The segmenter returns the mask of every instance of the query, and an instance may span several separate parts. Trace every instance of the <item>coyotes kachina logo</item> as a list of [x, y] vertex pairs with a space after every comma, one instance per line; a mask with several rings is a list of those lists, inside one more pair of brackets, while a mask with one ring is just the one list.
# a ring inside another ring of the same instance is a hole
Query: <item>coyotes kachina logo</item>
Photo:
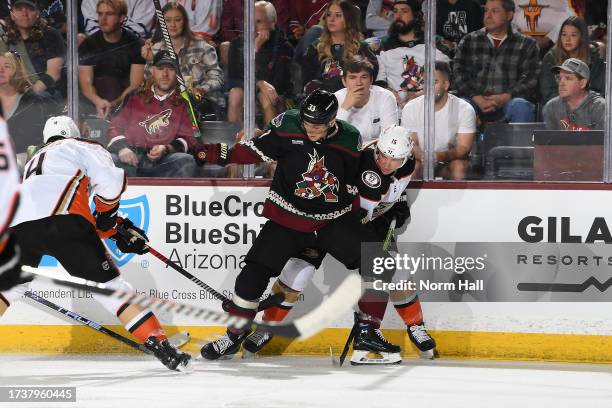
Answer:
[[405, 56], [403, 59], [404, 70], [402, 74], [404, 81], [400, 84], [400, 88], [405, 91], [412, 92], [420, 90], [423, 82], [423, 76], [424, 68], [418, 65], [418, 64], [413, 56]]
[[139, 126], [144, 127], [145, 131], [150, 135], [158, 132], [162, 128], [169, 126], [169, 120], [172, 113], [172, 109], [167, 109], [159, 113], [148, 118], [144, 121], [139, 122]]
[[312, 199], [323, 195], [326, 202], [338, 202], [337, 192], [339, 187], [337, 178], [330, 172], [326, 169], [324, 161], [325, 157], [323, 156], [319, 158], [317, 151], [315, 150], [313, 155], [309, 154], [310, 160], [307, 171], [302, 174], [303, 180], [297, 183], [294, 194], [300, 197], [308, 199]]

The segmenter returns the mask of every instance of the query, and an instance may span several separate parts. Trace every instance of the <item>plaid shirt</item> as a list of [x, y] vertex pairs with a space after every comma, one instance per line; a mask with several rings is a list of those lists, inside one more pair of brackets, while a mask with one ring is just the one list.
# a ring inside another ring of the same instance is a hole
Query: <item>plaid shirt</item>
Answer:
[[482, 28], [463, 37], [458, 46], [454, 61], [454, 84], [460, 95], [471, 97], [478, 95], [487, 95], [509, 93], [514, 97], [519, 97], [533, 99], [536, 95], [540, 66], [539, 51], [535, 40], [516, 31], [510, 30], [506, 38], [497, 50], [493, 45], [484, 28]]
[[[195, 88], [200, 88], [204, 93], [203, 97], [212, 101], [220, 106], [224, 106], [225, 102], [222, 94], [222, 90], [224, 83], [224, 74], [218, 63], [217, 55], [215, 49], [202, 38], [196, 36], [188, 47], [183, 46], [178, 52], [178, 56], [181, 72], [188, 86], [191, 84]], [[153, 44], [152, 49], [154, 55], [165, 47], [164, 41]], [[145, 67], [145, 78], [151, 77], [151, 64], [149, 61]]]

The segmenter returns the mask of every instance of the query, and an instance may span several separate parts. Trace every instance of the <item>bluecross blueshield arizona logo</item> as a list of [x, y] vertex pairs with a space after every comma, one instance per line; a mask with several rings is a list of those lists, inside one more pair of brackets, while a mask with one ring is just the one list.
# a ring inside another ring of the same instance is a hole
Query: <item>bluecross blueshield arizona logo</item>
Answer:
[[[142, 229], [147, 233], [149, 225], [149, 205], [146, 195], [142, 195], [131, 199], [122, 199], [120, 202], [119, 213], [118, 215], [124, 218], [128, 218], [138, 227]], [[128, 263], [135, 254], [125, 254], [118, 249], [115, 242], [110, 239], [106, 239], [104, 242], [114, 262], [120, 267]]]

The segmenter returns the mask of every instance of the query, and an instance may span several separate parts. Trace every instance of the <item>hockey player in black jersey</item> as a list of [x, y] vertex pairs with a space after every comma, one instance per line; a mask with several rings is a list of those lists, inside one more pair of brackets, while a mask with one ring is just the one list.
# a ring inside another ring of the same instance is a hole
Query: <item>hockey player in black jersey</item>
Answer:
[[[404, 192], [415, 166], [415, 161], [412, 155], [413, 145], [406, 129], [398, 126], [393, 126], [383, 130], [379, 139], [365, 146], [361, 155], [358, 183], [362, 220], [375, 229], [378, 241], [382, 243], [386, 236], [391, 223], [395, 218], [396, 228], [401, 228], [410, 214], [408, 204]], [[382, 335], [379, 329], [386, 303], [372, 302], [362, 298], [359, 304], [359, 311], [356, 315], [356, 331], [351, 362], [355, 364], [390, 364], [400, 362], [399, 347], [388, 342]], [[272, 289], [274, 293], [283, 292], [286, 300], [281, 305], [265, 310], [263, 321], [281, 321], [288, 314], [311, 279], [316, 269], [322, 261], [324, 253], [319, 253], [318, 257], [309, 257], [307, 252], [298, 258], [292, 258], [285, 267], [281, 275], [274, 284]], [[405, 323], [409, 337], [424, 358], [431, 358], [436, 344], [424, 328], [421, 307], [416, 293], [407, 291], [391, 291], [390, 297], [398, 313]], [[247, 338], [243, 346], [248, 352], [255, 353], [262, 349], [272, 338], [268, 332], [258, 329]]]
[[[245, 258], [245, 266], [236, 279], [233, 304], [228, 312], [233, 315], [254, 319], [260, 297], [264, 294], [270, 279], [278, 276], [289, 259], [309, 247], [321, 247], [350, 269], [357, 269], [361, 263], [360, 245], [362, 234], [358, 214], [352, 211], [359, 160], [358, 144], [359, 132], [347, 123], [336, 119], [338, 103], [333, 93], [318, 90], [312, 93], [304, 101], [300, 110], [290, 110], [276, 117], [262, 135], [252, 140], [238, 143], [230, 150], [223, 144], [205, 145], [196, 155], [197, 161], [224, 165], [230, 163], [247, 164], [276, 160], [278, 164], [262, 214], [268, 219]], [[202, 348], [201, 353], [207, 360], [235, 354], [250, 332], [230, 326], [225, 335]], [[372, 242], [376, 238], [373, 233], [364, 239]]]

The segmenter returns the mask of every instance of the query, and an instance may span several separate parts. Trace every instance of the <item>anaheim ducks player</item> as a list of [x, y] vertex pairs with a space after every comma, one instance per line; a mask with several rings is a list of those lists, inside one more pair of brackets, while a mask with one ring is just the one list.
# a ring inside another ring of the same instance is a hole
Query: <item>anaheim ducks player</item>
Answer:
[[[120, 198], [127, 185], [123, 170], [114, 166], [110, 154], [98, 143], [81, 139], [79, 131], [72, 119], [66, 116], [51, 117], [45, 124], [43, 135], [44, 145], [25, 166], [24, 179], [21, 189], [21, 204], [11, 226], [22, 249], [21, 263], [37, 267], [43, 255], [54, 256], [71, 275], [103, 283], [115, 289], [131, 290], [131, 286], [119, 275], [119, 271], [106, 252], [100, 237], [111, 237], [123, 253], [147, 253], [146, 238], [143, 231], [133, 225], [131, 221], [117, 216]], [[94, 298], [106, 309], [117, 316], [126, 329], [142, 342], [170, 369], [184, 369], [188, 364], [189, 356], [177, 350], [168, 343], [165, 333], [154, 314], [149, 310], [93, 293]], [[117, 231], [117, 224], [121, 224], [133, 235], [127, 237]], [[90, 193], [95, 204], [95, 212], [91, 213], [89, 205]]]
[[[404, 191], [408, 184], [416, 163], [412, 154], [413, 143], [407, 130], [399, 126], [392, 126], [382, 130], [379, 138], [364, 147], [360, 163], [358, 186], [363, 221], [373, 225], [379, 241], [385, 240], [392, 218], [396, 220], [396, 228], [401, 228], [410, 214]], [[400, 348], [386, 341], [379, 329], [386, 307], [386, 302], [361, 298], [356, 316], [357, 333], [353, 345], [352, 364], [391, 364], [401, 362]], [[282, 321], [296, 302], [322, 261], [325, 254], [320, 251], [310, 249], [320, 253], [315, 257], [306, 251], [300, 258], [292, 258], [287, 264], [272, 289], [273, 293], [283, 292], [285, 296], [285, 303], [266, 310], [263, 317], [263, 321]], [[416, 292], [410, 291], [391, 291], [390, 298], [397, 312], [406, 324], [409, 337], [412, 342], [419, 350], [423, 358], [432, 358], [435, 343], [425, 330], [421, 308]], [[245, 340], [243, 347], [252, 354], [262, 349], [273, 337], [268, 332], [258, 329]]]
[[[0, 117], [0, 290], [7, 290], [22, 282], [20, 265], [19, 264], [20, 250], [17, 244], [14, 236], [8, 228], [13, 217], [17, 209], [19, 198], [18, 188], [19, 182], [19, 174], [12, 146], [12, 142], [8, 134], [6, 122]], [[5, 310], [8, 302], [4, 302], [0, 293], [0, 315]]]
[[165, 49], [155, 55], [150, 78], [137, 92], [127, 97], [120, 111], [111, 121], [108, 132], [109, 141], [107, 148], [111, 153], [116, 165], [125, 170], [127, 176], [172, 177], [194, 177], [197, 168], [194, 158], [190, 153], [197, 143], [192, 130], [186, 103], [180, 96], [177, 86], [175, 64]]

